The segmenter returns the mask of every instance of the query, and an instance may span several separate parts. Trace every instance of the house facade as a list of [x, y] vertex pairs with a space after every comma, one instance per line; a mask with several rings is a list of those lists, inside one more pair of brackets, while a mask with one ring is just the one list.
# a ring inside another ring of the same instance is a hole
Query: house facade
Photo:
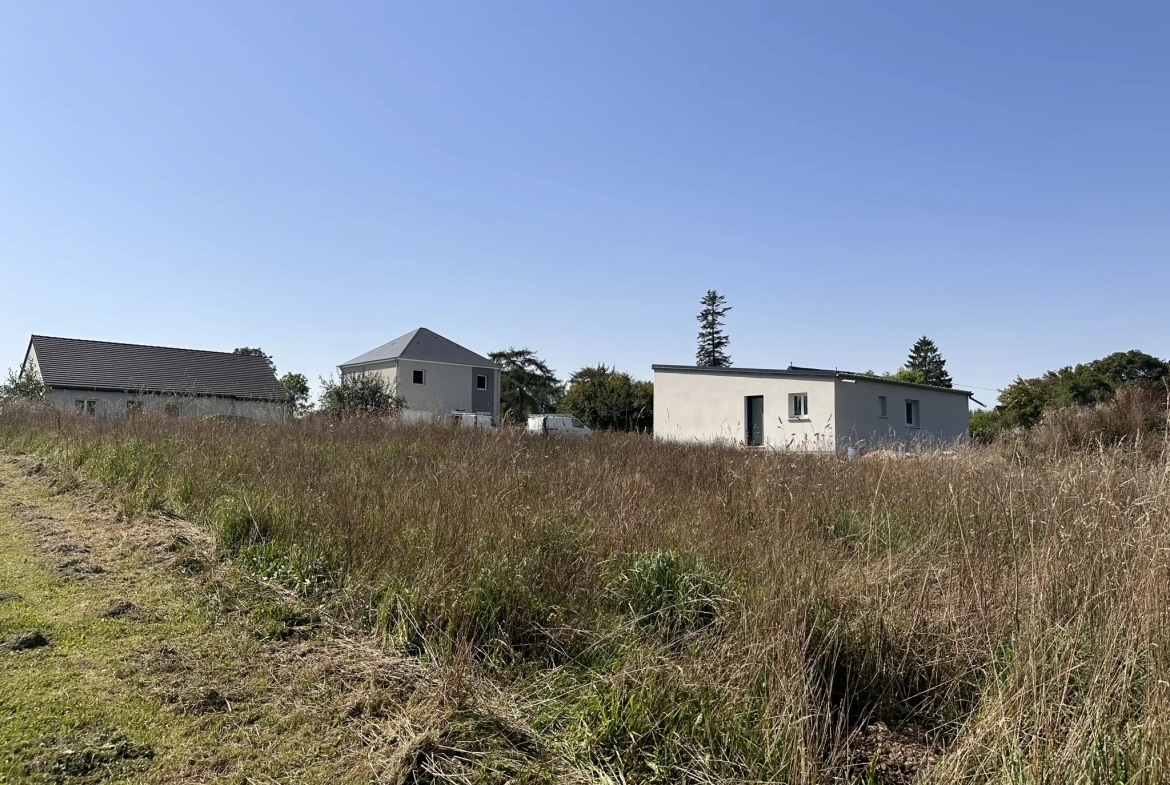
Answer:
[[40, 379], [47, 386], [46, 401], [61, 413], [103, 418], [147, 415], [206, 418], [225, 417], [278, 422], [286, 417], [287, 397], [265, 357], [229, 353], [32, 335], [21, 369], [22, 376]]
[[787, 451], [824, 452], [953, 443], [967, 439], [970, 393], [830, 370], [791, 367], [783, 369], [716, 368], [654, 364], [654, 431], [656, 438], [673, 441], [718, 442]]
[[500, 368], [496, 363], [426, 328], [421, 327], [338, 366], [342, 376], [373, 372], [387, 380], [405, 401], [404, 419], [415, 421], [433, 420], [453, 412], [489, 413], [498, 423], [500, 412]]

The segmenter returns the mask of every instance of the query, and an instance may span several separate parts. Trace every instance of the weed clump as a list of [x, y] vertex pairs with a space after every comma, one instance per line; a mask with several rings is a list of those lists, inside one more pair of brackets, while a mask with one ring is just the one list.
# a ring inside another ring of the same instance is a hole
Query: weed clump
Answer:
[[685, 635], [708, 629], [716, 623], [735, 600], [728, 574], [715, 569], [696, 556], [668, 550], [633, 554], [629, 556], [608, 585], [609, 594], [623, 612], [627, 613], [638, 626], [655, 631], [668, 641], [673, 641]]

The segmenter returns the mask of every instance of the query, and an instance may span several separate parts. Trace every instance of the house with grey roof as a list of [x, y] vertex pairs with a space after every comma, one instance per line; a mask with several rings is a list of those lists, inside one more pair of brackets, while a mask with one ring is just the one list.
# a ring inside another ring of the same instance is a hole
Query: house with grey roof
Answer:
[[386, 379], [406, 402], [405, 417], [410, 420], [434, 419], [455, 412], [489, 413], [498, 421], [500, 412], [500, 367], [493, 361], [426, 328], [421, 327], [341, 364], [339, 370], [343, 376], [365, 373], [376, 373]]
[[653, 365], [654, 377], [653, 431], [658, 440], [733, 444], [776, 450], [825, 453], [868, 450], [873, 448], [947, 444], [967, 439], [971, 393], [835, 370], [790, 366], [784, 369], [698, 367], [691, 365]]
[[208, 418], [216, 417], [279, 421], [285, 418], [287, 397], [265, 357], [220, 352], [32, 335], [21, 368], [21, 375], [39, 379], [47, 386], [47, 401], [59, 411], [93, 417], [120, 417], [135, 414]]

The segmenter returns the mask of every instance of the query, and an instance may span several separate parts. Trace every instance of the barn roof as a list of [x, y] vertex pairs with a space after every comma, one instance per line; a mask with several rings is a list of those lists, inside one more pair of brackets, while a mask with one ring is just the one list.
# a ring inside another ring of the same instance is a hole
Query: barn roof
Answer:
[[287, 396], [265, 357], [210, 351], [33, 335], [28, 350], [35, 355], [41, 378], [51, 388], [226, 397], [240, 399], [284, 402]]

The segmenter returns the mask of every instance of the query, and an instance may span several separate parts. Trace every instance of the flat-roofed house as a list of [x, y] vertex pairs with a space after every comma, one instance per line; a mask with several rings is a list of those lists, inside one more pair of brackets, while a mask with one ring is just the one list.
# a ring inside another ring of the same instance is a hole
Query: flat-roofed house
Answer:
[[376, 373], [385, 378], [405, 401], [404, 418], [410, 420], [432, 419], [455, 412], [489, 413], [498, 423], [500, 411], [500, 367], [493, 361], [426, 328], [421, 327], [339, 365], [342, 376], [364, 373]]
[[21, 370], [22, 375], [41, 379], [47, 388], [47, 402], [59, 411], [94, 417], [118, 417], [133, 414], [207, 418], [211, 417], [242, 418], [273, 422], [285, 419], [287, 397], [265, 357], [220, 352], [32, 335]]
[[723, 368], [675, 365], [654, 365], [654, 433], [656, 438], [676, 441], [721, 442], [780, 450], [828, 452], [926, 444], [943, 444], [966, 440], [969, 423], [969, 392], [890, 380], [861, 374], [791, 366], [785, 369]]

